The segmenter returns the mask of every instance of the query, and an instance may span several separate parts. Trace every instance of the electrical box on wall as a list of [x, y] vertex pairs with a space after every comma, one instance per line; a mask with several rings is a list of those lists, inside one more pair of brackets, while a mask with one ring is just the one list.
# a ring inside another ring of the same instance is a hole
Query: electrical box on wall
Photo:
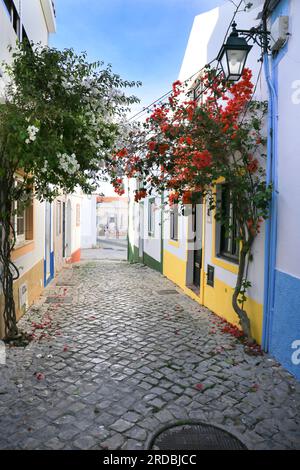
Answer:
[[271, 42], [270, 44], [272, 52], [278, 52], [286, 43], [288, 39], [289, 35], [289, 17], [287, 16], [279, 16], [275, 21], [272, 26], [271, 29]]
[[207, 285], [214, 287], [214, 267], [210, 265], [207, 265]]
[[28, 290], [27, 283], [23, 283], [19, 288], [19, 307], [21, 311], [26, 311], [28, 307]]

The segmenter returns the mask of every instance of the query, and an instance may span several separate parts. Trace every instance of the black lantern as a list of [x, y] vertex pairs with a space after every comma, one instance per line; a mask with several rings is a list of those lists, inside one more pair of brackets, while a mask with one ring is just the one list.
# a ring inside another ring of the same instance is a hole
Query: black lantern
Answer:
[[220, 51], [217, 59], [221, 64], [226, 80], [233, 81], [238, 81], [242, 76], [246, 61], [249, 53], [252, 48], [252, 46], [248, 44], [245, 38], [239, 36], [239, 32], [236, 28], [237, 24], [233, 22], [232, 27], [232, 32], [228, 38], [226, 44], [223, 45]]

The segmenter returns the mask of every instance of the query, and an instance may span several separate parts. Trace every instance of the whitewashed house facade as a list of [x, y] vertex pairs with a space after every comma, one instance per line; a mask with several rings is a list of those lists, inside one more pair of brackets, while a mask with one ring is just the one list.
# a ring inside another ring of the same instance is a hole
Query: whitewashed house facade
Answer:
[[[239, 29], [249, 30], [259, 25], [263, 7], [268, 9], [268, 28], [272, 33], [271, 43], [272, 51], [260, 64], [261, 48], [255, 44], [245, 64], [253, 71], [253, 81], [256, 85], [255, 98], [262, 101], [266, 100], [270, 103], [266, 122], [266, 133], [268, 137], [266, 168], [268, 181], [273, 181], [274, 191], [269, 220], [263, 226], [253, 248], [253, 261], [249, 266], [249, 279], [252, 285], [247, 294], [248, 298], [245, 306], [251, 320], [252, 334], [259, 344], [278, 359], [287, 369], [300, 379], [300, 260], [299, 215], [300, 187], [299, 183], [300, 161], [299, 157], [300, 139], [299, 127], [300, 117], [300, 66], [298, 50], [300, 42], [300, 2], [296, 0], [255, 0], [250, 10], [238, 12], [234, 17]], [[231, 300], [238, 269], [238, 261], [222, 255], [218, 225], [213, 216], [207, 209], [204, 201], [200, 201], [196, 207], [174, 214], [167, 207], [164, 215], [155, 219], [155, 244], [159, 248], [155, 256], [161, 263], [160, 270], [193, 298], [233, 324], [238, 325], [238, 319], [232, 308]], [[183, 82], [191, 77], [197, 77], [197, 72], [217, 56], [228, 32], [236, 9], [232, 2], [226, 2], [221, 6], [195, 17], [178, 79]], [[132, 261], [139, 261], [151, 265], [146, 254], [149, 220], [151, 220], [149, 197], [137, 204], [134, 200], [134, 191], [137, 187], [137, 182], [130, 182], [130, 198], [129, 251]], [[288, 36], [279, 30], [277, 25], [283, 22], [288, 25]], [[196, 231], [197, 244], [192, 243]]]

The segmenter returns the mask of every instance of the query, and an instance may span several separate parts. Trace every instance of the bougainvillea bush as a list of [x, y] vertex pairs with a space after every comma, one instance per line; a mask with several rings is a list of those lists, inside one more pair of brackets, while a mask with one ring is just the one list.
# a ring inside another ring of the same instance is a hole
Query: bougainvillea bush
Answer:
[[[246, 290], [251, 286], [246, 276], [247, 264], [251, 259], [251, 248], [260, 228], [262, 221], [267, 218], [271, 189], [265, 182], [264, 159], [265, 139], [263, 135], [264, 117], [267, 110], [267, 103], [253, 100], [252, 72], [246, 68], [240, 81], [236, 83], [226, 82], [218, 70], [209, 67], [197, 78], [197, 88], [202, 90], [197, 101], [192, 99], [185, 85], [178, 81], [173, 84], [173, 91], [167, 102], [155, 107], [143, 125], [133, 132], [129, 143], [118, 149], [113, 157], [111, 168], [122, 168], [128, 177], [138, 176], [145, 184], [136, 191], [135, 200], [139, 201], [154, 189], [162, 192], [167, 191], [169, 195], [169, 203], [191, 204], [195, 195], [202, 195], [218, 220], [229, 230], [234, 229], [231, 222], [224, 214], [217, 197], [216, 183], [226, 183], [238, 228], [238, 241], [240, 245], [239, 264], [239, 271], [232, 301], [233, 307], [238, 316], [244, 333], [251, 339], [251, 328], [249, 318], [244, 308]], [[114, 184], [117, 192], [122, 190], [122, 180], [114, 177]]]
[[[16, 240], [13, 220], [16, 200], [20, 210], [34, 197], [40, 200], [53, 200], [60, 191], [71, 193], [78, 186], [88, 193], [96, 188], [104, 168], [119, 137], [120, 129], [118, 122], [128, 110], [129, 105], [138, 101], [135, 96], [125, 96], [123, 89], [130, 87], [139, 86], [140, 82], [130, 82], [113, 73], [110, 66], [106, 67], [101, 62], [89, 63], [85, 53], [78, 55], [72, 50], [66, 49], [62, 51], [53, 48], [27, 44], [21, 44], [12, 51], [12, 61], [10, 65], [4, 65], [6, 86], [0, 102], [0, 280], [4, 297], [4, 307], [3, 311], [7, 338], [15, 338], [18, 334], [13, 296], [13, 280], [19, 276], [18, 270], [11, 260], [11, 254]], [[21, 176], [16, 179], [17, 170]]]

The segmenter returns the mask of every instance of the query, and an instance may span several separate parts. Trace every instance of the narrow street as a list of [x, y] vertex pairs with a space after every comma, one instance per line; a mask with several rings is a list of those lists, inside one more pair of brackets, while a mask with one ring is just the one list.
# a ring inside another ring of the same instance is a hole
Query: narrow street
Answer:
[[98, 239], [98, 244], [97, 248], [89, 249], [83, 249], [81, 252], [81, 260], [87, 261], [92, 260], [125, 260], [127, 259], [127, 240], [105, 239]]
[[237, 339], [222, 332], [217, 317], [186, 296], [168, 280], [156, 272], [146, 267], [116, 260], [92, 260], [97, 251], [84, 254], [85, 261], [65, 268], [59, 276], [48, 288], [38, 303], [22, 318], [20, 325], [36, 337], [27, 348], [12, 348], [8, 351], [6, 365], [1, 368], [0, 385], [0, 423], [5, 432], [0, 435], [0, 448], [20, 449], [143, 449], [151, 435], [165, 424], [187, 419], [202, 421], [222, 426], [239, 437], [250, 449], [290, 449], [300, 447], [300, 384], [270, 357], [249, 355]]

